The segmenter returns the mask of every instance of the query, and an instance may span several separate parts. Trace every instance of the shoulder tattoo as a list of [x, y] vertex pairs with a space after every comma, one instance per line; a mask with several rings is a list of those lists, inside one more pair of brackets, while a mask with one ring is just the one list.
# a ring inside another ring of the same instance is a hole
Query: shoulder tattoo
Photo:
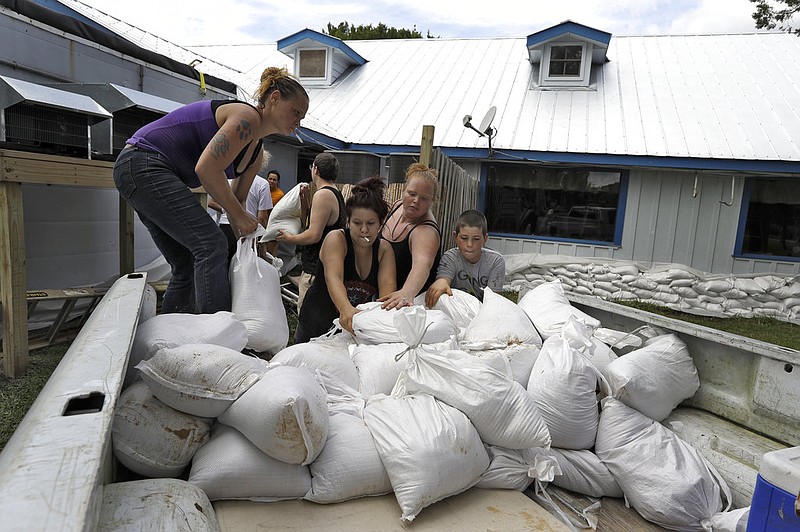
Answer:
[[252, 135], [252, 131], [249, 120], [242, 119], [236, 127], [237, 134], [239, 135], [239, 139], [243, 141], [251, 137]]

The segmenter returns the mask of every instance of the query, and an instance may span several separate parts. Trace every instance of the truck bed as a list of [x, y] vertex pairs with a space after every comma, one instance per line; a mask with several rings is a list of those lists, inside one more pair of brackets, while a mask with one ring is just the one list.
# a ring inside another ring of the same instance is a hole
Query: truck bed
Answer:
[[[273, 530], [348, 532], [355, 530], [372, 530], [406, 532], [410, 529], [420, 532], [461, 532], [470, 530], [523, 531], [557, 532], [570, 530], [567, 526], [524, 493], [513, 490], [488, 490], [473, 488], [460, 494], [438, 502], [424, 509], [410, 526], [403, 526], [399, 518], [401, 511], [393, 494], [376, 497], [361, 498], [330, 505], [321, 505], [302, 500], [263, 503], [248, 501], [216, 501], [213, 505], [223, 531], [242, 532]], [[603, 498], [598, 515], [597, 532], [660, 532], [666, 529], [645, 521], [635, 510], [625, 507], [623, 499]], [[567, 515], [575, 515], [571, 508], [584, 508], [593, 503], [594, 499], [552, 486], [547, 490]]]
[[327, 532], [351, 532], [355, 530], [406, 531], [410, 529], [420, 532], [460, 532], [468, 530], [525, 531], [531, 530], [560, 532], [570, 529], [521, 492], [510, 490], [486, 490], [473, 488], [458, 495], [442, 500], [424, 509], [409, 526], [405, 527], [400, 522], [401, 511], [394, 494], [375, 497], [366, 497], [329, 505], [322, 505], [302, 500], [261, 503], [246, 501], [218, 501], [213, 504], [223, 531], [242, 532], [269, 530], [279, 531], [286, 530], [302, 531], [323, 530]]
[[[101, 301], [0, 456], [0, 512], [5, 516], [0, 530], [95, 530], [105, 484], [121, 481], [111, 450], [111, 427], [144, 294], [146, 279], [143, 274], [132, 274], [118, 280]], [[631, 310], [619, 311], [614, 304], [590, 298], [580, 298], [572, 303], [601, 320], [604, 326], [627, 331], [644, 323], [653, 323], [678, 334], [689, 346], [701, 377], [701, 390], [674, 413], [671, 420], [683, 423], [678, 434], [699, 449], [731, 486], [739, 506], [748, 505], [762, 455], [777, 448], [800, 444], [800, 372], [792, 370], [800, 364], [800, 353]], [[361, 498], [328, 506], [299, 500], [270, 503], [222, 501], [213, 503], [224, 530], [405, 530], [400, 521], [401, 510], [393, 494], [380, 497]], [[424, 508], [410, 528], [420, 530], [564, 530], [564, 525], [523, 492], [472, 489]], [[662, 529], [645, 521], [632, 509], [626, 508], [622, 499], [603, 499], [597, 530], [601, 532], [657, 531]], [[594, 500], [551, 487], [547, 490], [560, 500], [564, 512], [587, 507]]]

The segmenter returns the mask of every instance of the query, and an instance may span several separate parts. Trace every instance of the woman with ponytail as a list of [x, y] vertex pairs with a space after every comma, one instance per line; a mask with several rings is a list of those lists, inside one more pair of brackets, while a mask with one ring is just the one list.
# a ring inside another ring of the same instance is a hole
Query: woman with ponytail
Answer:
[[228, 277], [227, 244], [226, 237], [191, 192], [190, 188], [202, 186], [227, 214], [236, 237], [248, 235], [257, 229], [258, 220], [243, 207], [256, 173], [261, 169], [263, 156], [262, 138], [275, 133], [288, 135], [298, 128], [308, 109], [308, 95], [299, 82], [290, 76], [285, 68], [269, 67], [262, 73], [259, 87], [254, 96], [255, 104], [234, 100], [204, 100], [188, 104], [139, 129], [128, 141], [117, 159], [113, 172], [115, 184], [121, 195], [136, 211], [172, 270], [161, 312], [213, 313], [231, 308], [231, 295]]
[[295, 338], [296, 343], [305, 342], [326, 332], [332, 328], [333, 320], [338, 317], [341, 327], [353, 334], [352, 319], [358, 311], [355, 306], [371, 301], [395, 291], [396, 286], [394, 253], [389, 242], [379, 238], [379, 230], [390, 209], [384, 199], [385, 183], [378, 177], [370, 177], [353, 186], [351, 194], [344, 204], [347, 221], [347, 228], [331, 231], [324, 239], [321, 247], [314, 280], [307, 292], [305, 302], [301, 308]]

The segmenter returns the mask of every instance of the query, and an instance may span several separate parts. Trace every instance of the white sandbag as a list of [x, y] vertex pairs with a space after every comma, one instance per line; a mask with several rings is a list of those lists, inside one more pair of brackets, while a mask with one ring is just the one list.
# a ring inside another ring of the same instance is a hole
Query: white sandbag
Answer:
[[[460, 350], [452, 350], [436, 353], [411, 348], [407, 354], [410, 360], [400, 379], [407, 394], [428, 394], [466, 414], [485, 443], [516, 449], [540, 446], [547, 447], [550, 443], [550, 437], [545, 423], [532, 398], [520, 384], [516, 382], [506, 373], [499, 371], [480, 359]], [[398, 329], [408, 345], [414, 346], [414, 338], [419, 336], [424, 325], [424, 309], [411, 307], [402, 310], [398, 317]]]
[[286, 192], [279, 202], [275, 205], [270, 213], [269, 219], [265, 233], [261, 236], [260, 241], [265, 242], [277, 240], [278, 229], [291, 234], [299, 234], [302, 228], [301, 211], [300, 190], [303, 183], [299, 183]]
[[494, 358], [498, 358], [504, 361], [504, 366], [513, 380], [526, 387], [529, 379], [531, 370], [535, 361], [539, 354], [540, 350], [538, 346], [531, 344], [519, 344], [515, 345], [510, 345], [502, 348], [486, 350], [467, 350], [471, 355], [488, 361]]
[[573, 316], [591, 330], [598, 328], [601, 324], [598, 320], [572, 306], [565, 296], [560, 282], [556, 281], [542, 284], [524, 294], [518, 303], [535, 326], [544, 339], [555, 334], [559, 334], [570, 316]]
[[569, 344], [572, 348], [576, 350], [600, 372], [613, 360], [618, 357], [611, 348], [596, 337], [597, 332], [600, 328], [593, 331], [580, 321], [574, 316], [570, 316], [567, 321], [562, 330], [561, 335]]
[[181, 346], [160, 349], [150, 359], [140, 362], [136, 367], [153, 394], [166, 404], [179, 411], [207, 418], [215, 418], [221, 414], [266, 372], [269, 367], [267, 362], [224, 347], [207, 344], [189, 344]]
[[178, 477], [189, 464], [195, 453], [208, 439], [210, 428], [206, 420], [175, 410], [157, 399], [144, 382], [136, 382], [122, 392], [116, 407], [112, 424], [112, 446], [114, 455], [122, 465], [134, 472], [147, 477]]
[[533, 456], [542, 454], [553, 457], [559, 465], [560, 473], [554, 476], [552, 483], [556, 486], [581, 494], [593, 497], [608, 497], [619, 498], [623, 496], [623, 492], [612, 474], [603, 462], [591, 450], [584, 450], [546, 449], [535, 448], [520, 451], [527, 462], [531, 462]]
[[[359, 312], [353, 317], [352, 324], [356, 340], [359, 344], [373, 344], [396, 343], [401, 341], [394, 323], [394, 318], [401, 309], [383, 310], [380, 302], [371, 302], [358, 305]], [[427, 320], [426, 331], [422, 343], [433, 344], [447, 341], [453, 336], [458, 335], [459, 331], [455, 325], [442, 311], [431, 310], [426, 313]], [[425, 308], [420, 306], [414, 306], [420, 308]]]
[[456, 289], [451, 289], [452, 297], [445, 294], [442, 295], [432, 309], [435, 310], [440, 310], [445, 313], [458, 328], [466, 328], [471, 322], [479, 311], [481, 306], [481, 301], [476, 297], [466, 292]]
[[550, 336], [544, 343], [532, 370], [527, 388], [548, 428], [552, 445], [559, 448], [580, 450], [593, 448], [599, 416], [596, 392], [598, 382], [597, 371], [581, 354], [570, 346], [568, 341], [561, 336]]
[[372, 436], [362, 417], [349, 414], [336, 412], [330, 415], [328, 437], [321, 453], [308, 467], [312, 476], [310, 490], [303, 496], [307, 500], [318, 503], [335, 503], [359, 497], [381, 495], [392, 492], [392, 486]]
[[221, 532], [221, 528], [212, 505], [205, 493], [199, 488], [188, 482], [176, 479], [147, 479], [134, 481], [105, 484], [102, 491], [103, 499], [95, 532], [133, 532], [161, 530], [175, 532]]
[[247, 330], [243, 323], [237, 320], [231, 312], [221, 311], [214, 314], [195, 314], [173, 313], [157, 315], [138, 326], [131, 349], [125, 381], [126, 386], [135, 380], [140, 375], [132, 369], [141, 361], [148, 359], [160, 349], [188, 344], [211, 344], [229, 348], [235, 351], [241, 351], [247, 345]]
[[490, 465], [476, 486], [485, 489], [516, 489], [523, 492], [535, 479], [546, 481], [538, 474], [542, 470], [540, 457], [548, 457], [556, 462], [557, 466], [550, 482], [558, 487], [593, 497], [622, 497], [623, 493], [610, 471], [595, 454], [588, 450], [571, 450], [535, 448], [518, 450], [512, 450], [494, 446], [486, 446], [491, 460]]
[[454, 350], [436, 354], [414, 352], [402, 377], [407, 393], [428, 393], [441, 401], [464, 412], [473, 424], [485, 443], [516, 449], [524, 449], [530, 447], [548, 447], [550, 443], [550, 433], [534, 399], [522, 385], [475, 357], [463, 351]]
[[419, 394], [401, 397], [385, 396], [375, 396], [369, 400], [364, 411], [364, 419], [373, 437], [402, 512], [401, 521], [412, 522], [422, 509], [440, 500], [467, 490], [476, 483], [489, 464], [489, 458], [477, 432], [466, 416], [458, 410], [438, 401], [429, 395]]
[[611, 266], [609, 269], [610, 272], [617, 274], [621, 276], [624, 275], [637, 276], [641, 273], [637, 266], [630, 264], [618, 264], [620, 265]]
[[542, 339], [530, 319], [520, 307], [500, 294], [496, 294], [487, 286], [484, 290], [483, 302], [478, 312], [465, 330], [462, 343], [466, 347], [471, 350], [500, 348], [516, 344], [529, 344], [541, 346]]
[[243, 435], [233, 428], [216, 423], [208, 442], [198, 450], [193, 460], [188, 481], [202, 489], [211, 501], [230, 499], [243, 499], [264, 502], [302, 498], [311, 487], [311, 476], [307, 466], [286, 463], [272, 458], [259, 450]]
[[353, 344], [350, 335], [338, 334], [329, 337], [323, 336], [304, 343], [296, 344], [284, 348], [271, 358], [271, 363], [307, 368], [313, 373], [320, 371], [333, 374], [351, 387], [358, 389], [359, 385], [359, 372], [351, 358], [349, 348]]
[[685, 343], [672, 333], [649, 339], [644, 347], [630, 352], [609, 363], [605, 370], [604, 374], [611, 388], [612, 394], [626, 404], [656, 421], [660, 421], [666, 418], [680, 402], [693, 396], [700, 386], [699, 377], [692, 358]]
[[280, 289], [280, 265], [274, 265], [259, 257], [256, 248], [256, 240], [265, 230], [260, 226], [258, 230], [244, 238], [240, 238], [237, 243], [237, 249], [231, 260], [229, 275], [231, 287], [232, 310], [236, 318], [245, 324], [248, 336], [247, 347], [256, 351], [275, 354], [288, 344], [289, 329]]
[[289, 366], [275, 366], [250, 388], [219, 417], [219, 422], [237, 429], [243, 434], [261, 451], [274, 458], [290, 464], [306, 465], [312, 462], [321, 451], [327, 437], [329, 415], [327, 405], [325, 391], [308, 369]]
[[384, 343], [380, 344], [351, 345], [350, 349], [351, 357], [357, 369], [359, 377], [359, 384], [357, 388], [364, 396], [369, 397], [376, 394], [390, 394], [399, 376], [408, 364], [408, 356], [397, 358], [399, 354], [404, 353], [408, 347], [405, 343]]
[[[601, 417], [597, 436], [595, 452], [612, 473], [623, 491], [628, 501], [645, 519], [665, 528], [676, 530], [710, 530], [709, 520], [716, 514], [730, 507], [731, 495], [728, 487], [712, 466], [695, 448], [682, 440], [670, 430], [614, 398], [603, 399]], [[723, 507], [723, 496], [727, 502], [727, 507]]]
[[[359, 384], [356, 388], [366, 397], [378, 394], [390, 394], [403, 370], [408, 366], [408, 356], [397, 357], [409, 348], [405, 343], [386, 343], [388, 344], [362, 345], [350, 345], [350, 352], [352, 360], [358, 371]], [[435, 352], [440, 352], [456, 348], [456, 342], [452, 339], [444, 342], [419, 346], [419, 348]]]
[[[523, 454], [524, 450], [514, 450], [492, 445], [485, 445], [490, 460], [490, 464], [475, 486], [482, 489], [511, 489], [523, 491], [537, 478], [545, 482], [550, 480], [539, 476], [540, 469], [536, 468], [542, 463], [536, 459], [539, 455], [531, 456], [530, 462]], [[553, 470], [553, 475], [557, 472]]]
[[750, 506], [742, 508], [718, 513], [712, 516], [710, 520], [711, 530], [714, 532], [746, 532], [750, 510]]

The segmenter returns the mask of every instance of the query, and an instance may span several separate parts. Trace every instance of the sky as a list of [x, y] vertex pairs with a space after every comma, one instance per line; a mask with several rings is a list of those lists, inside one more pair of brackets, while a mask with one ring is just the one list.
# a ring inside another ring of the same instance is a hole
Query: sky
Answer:
[[330, 22], [336, 24], [345, 21], [354, 25], [383, 23], [397, 28], [416, 29], [424, 35], [446, 38], [494, 37], [523, 37], [568, 19], [618, 36], [631, 35], [706, 33], [739, 33], [756, 31], [752, 15], [755, 5], [748, 0], [542, 0], [229, 0], [223, 2], [207, 0], [139, 0], [132, 2], [117, 0], [79, 0], [105, 13], [182, 46], [249, 44], [271, 43], [305, 28], [321, 31]]

